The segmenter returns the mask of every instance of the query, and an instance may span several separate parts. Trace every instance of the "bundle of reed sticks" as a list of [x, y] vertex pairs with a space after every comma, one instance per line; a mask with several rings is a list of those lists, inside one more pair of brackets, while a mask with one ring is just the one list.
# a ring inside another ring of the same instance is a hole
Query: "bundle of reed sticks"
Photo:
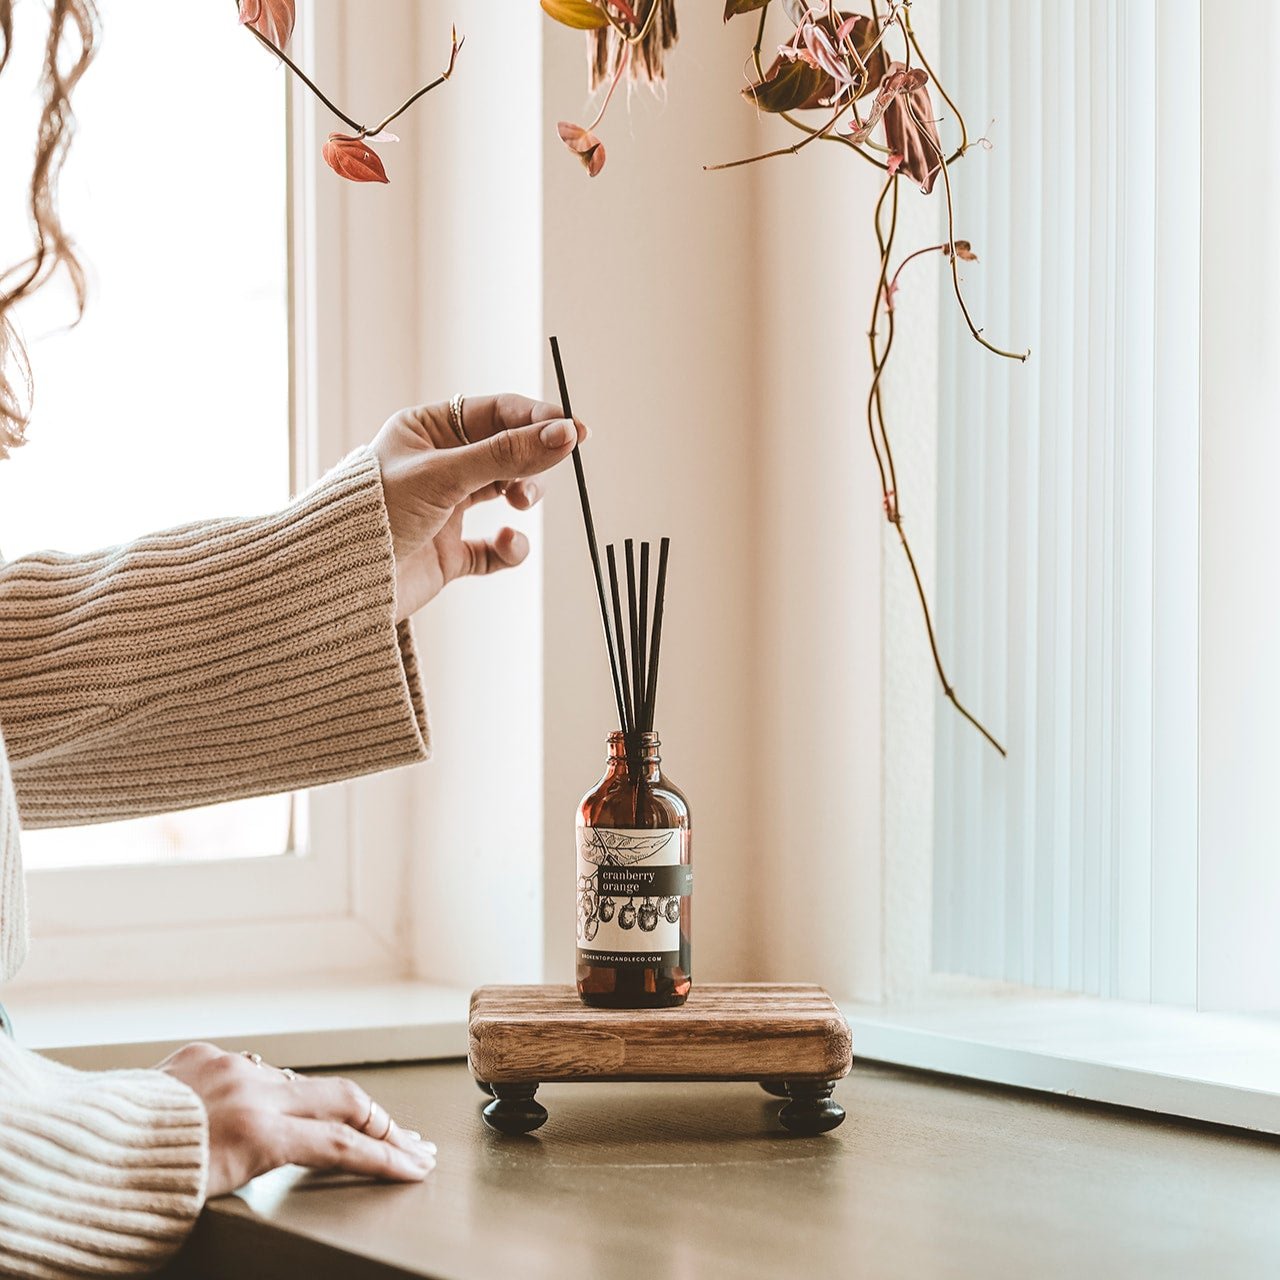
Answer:
[[[615, 544], [606, 546], [609, 586], [607, 595], [580, 449], [576, 445], [572, 455], [606, 645], [620, 726], [632, 754], [638, 749], [639, 734], [653, 731], [670, 541], [666, 536], [660, 540], [655, 587], [650, 610], [651, 543], [640, 542], [637, 571], [636, 543], [631, 539], [624, 540], [627, 610], [625, 617]], [[558, 339], [552, 336], [550, 342], [564, 415], [573, 416]]]

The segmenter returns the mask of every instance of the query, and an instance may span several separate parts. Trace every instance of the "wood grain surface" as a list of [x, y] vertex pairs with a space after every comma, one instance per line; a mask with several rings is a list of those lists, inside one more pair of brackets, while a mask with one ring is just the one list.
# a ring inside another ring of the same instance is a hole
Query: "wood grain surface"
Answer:
[[469, 1025], [470, 1062], [477, 1079], [496, 1083], [598, 1080], [673, 1080], [841, 1079], [852, 1065], [852, 1042], [848, 1024], [826, 991], [817, 986], [778, 984], [697, 985], [683, 1007], [649, 1010], [612, 1010], [585, 1007], [572, 986], [487, 986], [472, 995]]
[[439, 1168], [419, 1187], [341, 1184], [289, 1170], [258, 1180], [245, 1194], [214, 1201], [173, 1277], [216, 1277], [220, 1280], [386, 1280], [405, 1276], [431, 1280], [788, 1280], [814, 1277], [887, 1280], [1260, 1280], [1280, 1275], [1280, 1141], [1068, 1100], [859, 1064], [835, 1092], [850, 1114], [843, 1127], [819, 1140], [789, 1138], [770, 1123], [773, 1102], [755, 1084], [552, 1084], [543, 1090], [553, 1119], [534, 1137], [513, 1139], [488, 1132], [480, 1118], [484, 1101], [463, 1063], [357, 1070], [350, 1074], [405, 1123], [439, 1144]]

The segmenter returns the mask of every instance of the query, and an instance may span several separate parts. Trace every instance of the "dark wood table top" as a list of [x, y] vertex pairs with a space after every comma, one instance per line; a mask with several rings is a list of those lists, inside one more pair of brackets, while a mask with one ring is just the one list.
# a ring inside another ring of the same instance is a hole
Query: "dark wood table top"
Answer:
[[531, 1138], [505, 1138], [488, 1131], [480, 1120], [481, 1096], [462, 1062], [351, 1071], [402, 1121], [438, 1142], [439, 1166], [423, 1186], [333, 1185], [289, 1169], [260, 1180], [243, 1193], [210, 1204], [173, 1276], [345, 1278], [430, 1277], [434, 1280], [688, 1280], [769, 1277], [1141, 1277], [1259, 1277], [1280, 1274], [1280, 1144], [1264, 1137], [862, 1064], [836, 1090], [850, 1115], [842, 1128], [821, 1138], [789, 1138], [772, 1121], [777, 1104], [751, 1084], [563, 1084], [544, 1087], [551, 1121]]

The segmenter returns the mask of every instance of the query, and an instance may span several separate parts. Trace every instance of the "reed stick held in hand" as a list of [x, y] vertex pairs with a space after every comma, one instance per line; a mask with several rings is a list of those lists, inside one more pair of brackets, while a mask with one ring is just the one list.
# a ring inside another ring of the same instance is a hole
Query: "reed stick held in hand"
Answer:
[[[572, 456], [588, 545], [595, 581], [602, 624], [604, 631], [620, 726], [625, 733], [627, 727], [627, 715], [618, 661], [610, 625], [597, 541], [579, 445], [575, 445]], [[573, 417], [561, 354], [557, 337], [551, 336], [550, 345], [558, 383], [562, 412], [568, 419]]]

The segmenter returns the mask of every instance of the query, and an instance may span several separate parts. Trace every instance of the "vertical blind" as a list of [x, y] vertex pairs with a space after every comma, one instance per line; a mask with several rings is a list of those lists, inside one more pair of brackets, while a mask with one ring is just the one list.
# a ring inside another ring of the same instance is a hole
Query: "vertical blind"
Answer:
[[1200, 295], [1200, 6], [1193, 0], [968, 0], [944, 9], [942, 75], [993, 149], [974, 148], [956, 167], [957, 235], [972, 241], [980, 261], [963, 265], [969, 306], [990, 339], [1033, 353], [1026, 365], [998, 360], [974, 344], [954, 306], [943, 306], [939, 443], [938, 623], [959, 693], [1010, 748], [1004, 762], [942, 702], [937, 714], [933, 957], [934, 969], [1105, 996], [1191, 1005], [1196, 1000], [1198, 479]]

